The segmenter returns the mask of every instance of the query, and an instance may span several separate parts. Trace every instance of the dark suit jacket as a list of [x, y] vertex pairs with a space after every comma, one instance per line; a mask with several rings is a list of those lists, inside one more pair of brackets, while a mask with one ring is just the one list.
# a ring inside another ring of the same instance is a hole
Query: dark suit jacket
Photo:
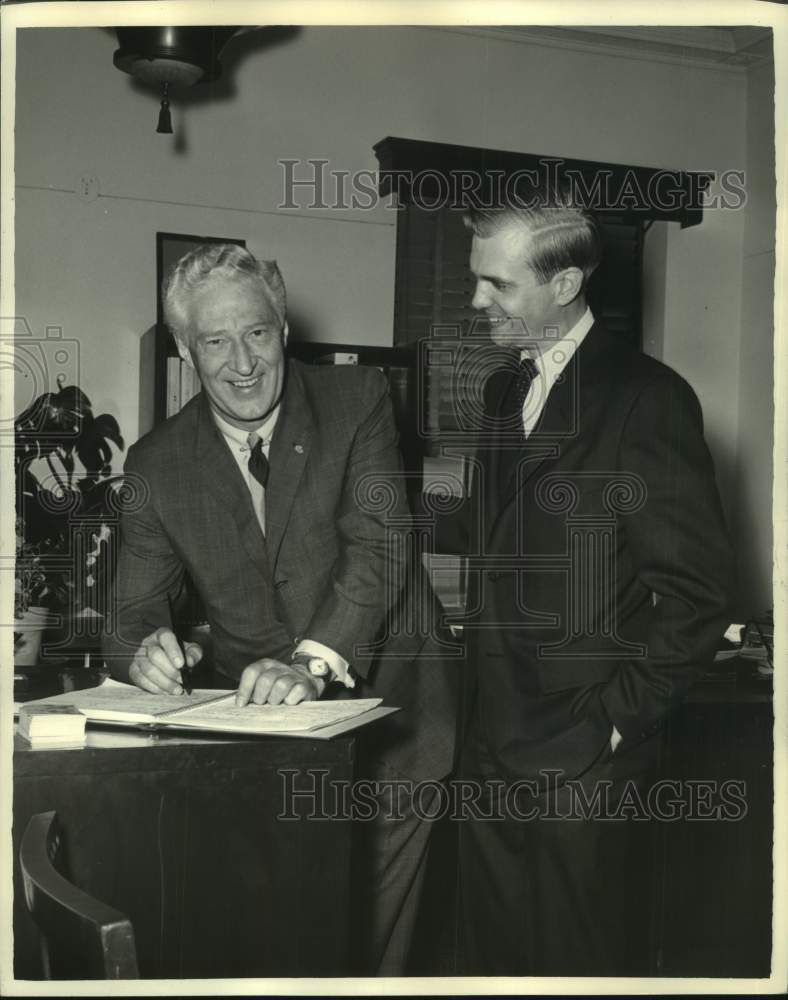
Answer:
[[[404, 711], [373, 728], [373, 752], [410, 777], [443, 776], [450, 768], [454, 744], [458, 669], [440, 657], [441, 650], [428, 636], [434, 598], [424, 580], [403, 594], [406, 546], [396, 543], [410, 527], [395, 428], [385, 381], [376, 370], [306, 366], [291, 360], [279, 416], [270, 448], [270, 474], [266, 492], [266, 536], [261, 532], [247, 486], [214, 421], [203, 393], [129, 449], [125, 469], [134, 484], [142, 484], [140, 503], [122, 516], [115, 626], [105, 640], [105, 653], [114, 675], [127, 679], [131, 657], [142, 639], [169, 620], [167, 597], [179, 594], [187, 570], [201, 596], [210, 622], [214, 660], [220, 672], [237, 679], [246, 665], [264, 656], [286, 659], [301, 637], [318, 641], [340, 653], [360, 675], [357, 694], [379, 696]], [[402, 611], [415, 615], [417, 628], [401, 628]]]
[[[595, 323], [553, 388], [536, 428], [525, 445], [494, 433], [480, 448], [466, 544], [479, 557], [471, 562], [466, 646], [479, 727], [498, 766], [507, 775], [537, 777], [540, 769], [555, 768], [577, 777], [605, 752], [614, 724], [623, 736], [622, 749], [647, 739], [711, 657], [725, 626], [732, 581], [732, 560], [709, 453], [703, 440], [700, 405], [687, 383], [668, 367], [626, 346]], [[494, 419], [512, 375], [499, 372], [488, 381], [487, 414]], [[504, 451], [516, 449], [516, 473], [500, 483]]]

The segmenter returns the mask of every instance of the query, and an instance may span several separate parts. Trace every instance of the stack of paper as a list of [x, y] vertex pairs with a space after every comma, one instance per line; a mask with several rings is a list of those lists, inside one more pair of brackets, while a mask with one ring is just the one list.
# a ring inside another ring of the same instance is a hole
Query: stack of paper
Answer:
[[86, 718], [78, 709], [70, 705], [32, 703], [19, 707], [19, 731], [32, 745], [49, 744], [80, 744], [84, 742]]
[[[151, 694], [138, 688], [108, 678], [99, 686], [57, 695], [23, 707], [39, 706], [44, 712], [53, 708], [77, 713], [92, 722], [119, 725], [131, 725], [170, 730], [197, 730], [243, 734], [296, 736], [329, 738], [397, 711], [380, 705], [381, 699], [355, 699], [307, 702], [292, 706], [250, 704], [240, 707], [235, 704], [236, 692], [232, 690], [195, 690], [189, 695]], [[22, 726], [20, 709], [20, 732]]]

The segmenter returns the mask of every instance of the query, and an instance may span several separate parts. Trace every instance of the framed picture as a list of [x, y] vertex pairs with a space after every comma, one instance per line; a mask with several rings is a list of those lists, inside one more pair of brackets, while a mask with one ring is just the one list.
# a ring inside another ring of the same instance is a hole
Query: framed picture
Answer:
[[163, 232], [156, 232], [156, 282], [157, 296], [156, 322], [159, 329], [164, 329], [164, 323], [162, 297], [162, 283], [172, 267], [184, 254], [201, 245], [216, 243], [230, 243], [245, 247], [247, 242], [241, 239], [226, 237], [204, 236]]

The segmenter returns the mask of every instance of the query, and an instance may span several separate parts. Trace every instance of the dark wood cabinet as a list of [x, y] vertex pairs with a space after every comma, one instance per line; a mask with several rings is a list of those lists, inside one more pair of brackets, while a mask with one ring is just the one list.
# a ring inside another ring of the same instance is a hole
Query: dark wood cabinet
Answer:
[[[773, 797], [773, 713], [770, 693], [732, 684], [700, 683], [665, 724], [661, 759], [652, 783], [671, 781], [674, 790], [661, 798], [665, 814], [672, 799], [676, 805], [676, 819], [653, 820], [653, 854], [643, 862], [651, 865], [653, 895], [643, 906], [651, 909], [650, 975], [661, 977], [756, 978], [769, 976], [771, 956]], [[435, 829], [412, 972], [418, 976], [454, 975], [457, 968], [457, 824], [442, 820]], [[729, 802], [728, 819], [708, 816], [723, 799]]]
[[[762, 977], [770, 975], [772, 902], [773, 783], [773, 713], [770, 693], [727, 685], [699, 685], [668, 721], [662, 777], [681, 783], [683, 800], [695, 798], [698, 817], [660, 823], [658, 831], [657, 882], [657, 934], [656, 973], [663, 976]], [[722, 799], [729, 800], [728, 818], [703, 818]]]

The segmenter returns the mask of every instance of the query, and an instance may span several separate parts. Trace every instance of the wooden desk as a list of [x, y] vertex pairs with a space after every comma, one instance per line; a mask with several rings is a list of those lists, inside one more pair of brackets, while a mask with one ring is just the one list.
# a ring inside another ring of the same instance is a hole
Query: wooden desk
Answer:
[[[93, 731], [81, 749], [32, 749], [19, 735], [14, 738], [14, 892], [15, 977], [41, 978], [35, 930], [25, 908], [18, 865], [19, 843], [30, 815], [55, 808], [63, 824], [70, 873], [77, 885], [128, 914], [134, 924], [141, 976], [182, 978], [340, 975], [347, 969], [350, 823], [342, 820], [277, 819], [283, 808], [283, 780], [277, 769], [325, 768], [331, 780], [351, 780], [355, 745], [350, 736], [329, 741], [276, 738], [222, 740], [149, 735], [115, 730]], [[299, 816], [307, 815], [311, 805], [304, 799], [294, 806]]]

